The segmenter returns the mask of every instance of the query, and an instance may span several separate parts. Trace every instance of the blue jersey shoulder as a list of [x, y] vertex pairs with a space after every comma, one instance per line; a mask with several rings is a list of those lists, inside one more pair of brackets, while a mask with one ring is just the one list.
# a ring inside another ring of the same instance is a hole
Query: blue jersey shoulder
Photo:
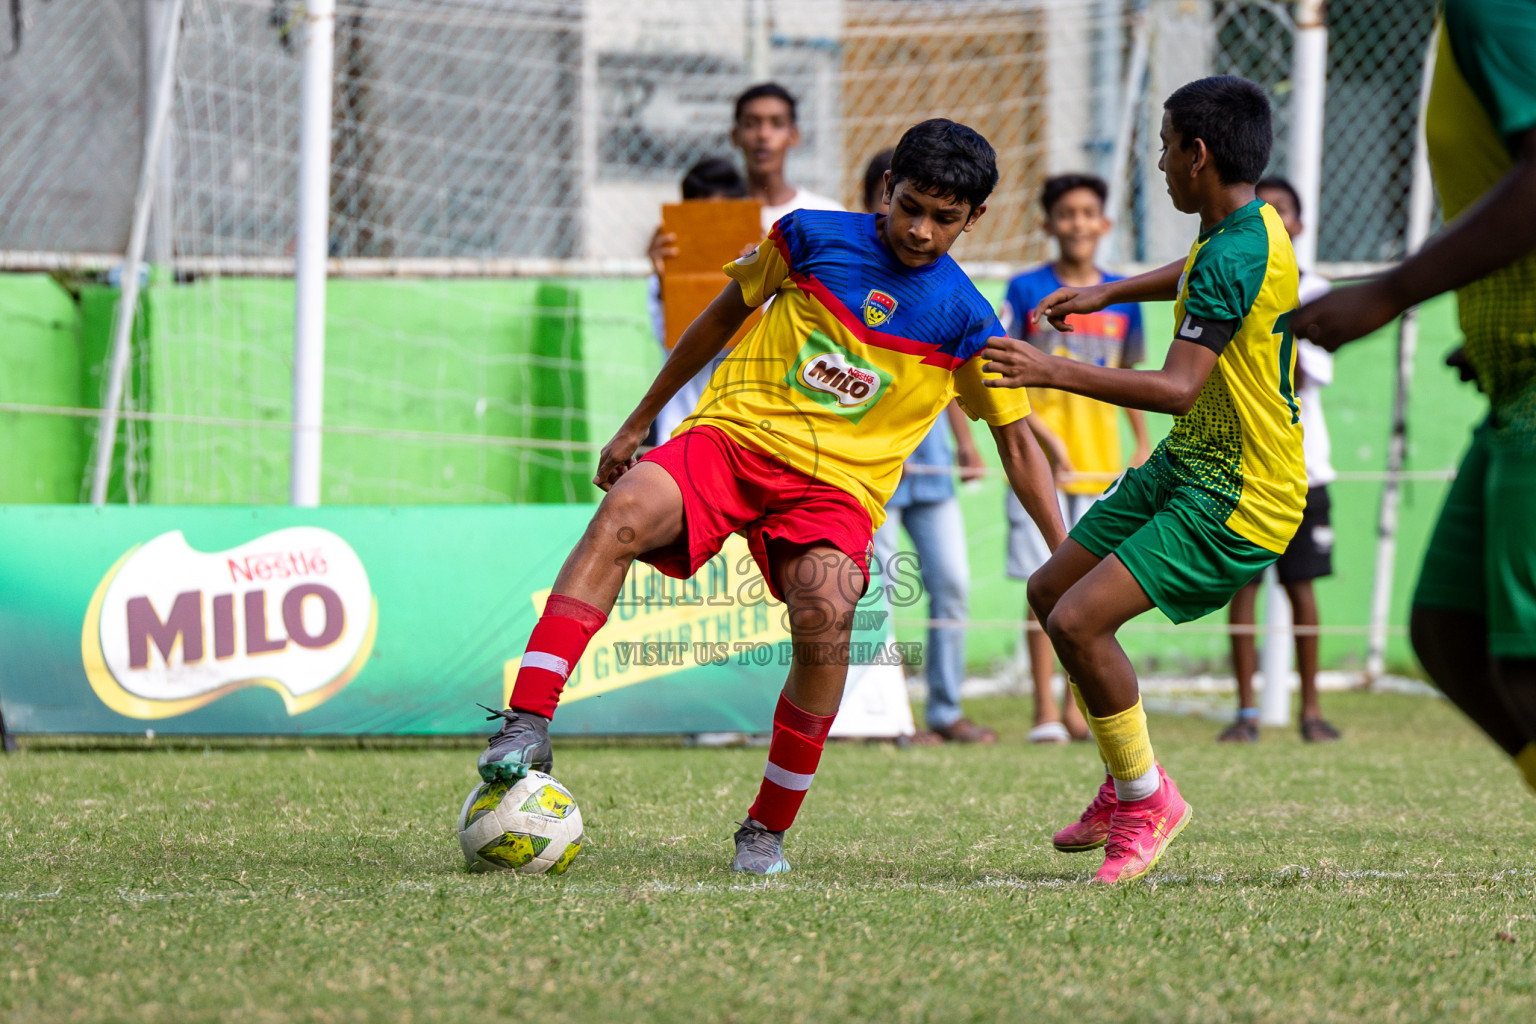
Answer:
[[963, 359], [980, 350], [986, 338], [1002, 333], [993, 310], [954, 260], [947, 255], [928, 267], [912, 268], [902, 265], [879, 237], [876, 215], [805, 210], [786, 215], [779, 223], [793, 271], [813, 280], [828, 291], [869, 330], [916, 340]]

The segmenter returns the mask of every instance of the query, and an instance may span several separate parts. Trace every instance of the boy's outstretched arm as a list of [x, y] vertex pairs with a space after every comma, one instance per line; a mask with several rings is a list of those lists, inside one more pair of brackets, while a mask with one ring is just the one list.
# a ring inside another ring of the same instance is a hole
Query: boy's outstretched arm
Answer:
[[1066, 529], [1061, 516], [1052, 471], [1025, 417], [1001, 426], [992, 426], [991, 430], [1009, 483], [1026, 511], [1040, 529], [1053, 553], [1066, 537]]
[[1180, 259], [1165, 266], [1133, 277], [1086, 287], [1067, 287], [1059, 288], [1043, 298], [1029, 314], [1030, 324], [1036, 324], [1043, 316], [1059, 331], [1066, 333], [1073, 331], [1064, 318], [1071, 314], [1093, 313], [1113, 304], [1146, 301], [1172, 301], [1177, 298], [1178, 282], [1186, 260]]
[[635, 463], [634, 453], [644, 439], [650, 424], [676, 392], [710, 362], [741, 327], [754, 308], [746, 303], [739, 283], [732, 280], [683, 333], [646, 394], [600, 454], [599, 464], [593, 483], [606, 491]]
[[1486, 195], [1416, 253], [1389, 272], [1357, 286], [1335, 290], [1303, 306], [1290, 320], [1294, 336], [1311, 340], [1330, 352], [1383, 326], [1410, 307], [1446, 291], [1463, 286], [1504, 267], [1536, 248], [1536, 128], [1531, 128], [1510, 141], [1516, 164]]
[[1156, 371], [1099, 366], [1044, 354], [1029, 343], [1008, 337], [991, 338], [981, 354], [988, 361], [981, 366], [984, 373], [1000, 375], [984, 379], [987, 387], [1049, 387], [1125, 407], [1180, 416], [1190, 410], [1218, 358], [1218, 353], [1204, 345], [1176, 338], [1171, 345], [1164, 366]]

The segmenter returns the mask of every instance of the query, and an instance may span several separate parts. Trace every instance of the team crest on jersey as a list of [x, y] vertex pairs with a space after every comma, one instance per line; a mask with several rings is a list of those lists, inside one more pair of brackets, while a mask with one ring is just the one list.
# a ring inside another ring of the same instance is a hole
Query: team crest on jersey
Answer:
[[885, 323], [893, 314], [898, 304], [895, 298], [877, 289], [871, 289], [865, 299], [862, 308], [863, 318], [868, 327], [878, 327]]

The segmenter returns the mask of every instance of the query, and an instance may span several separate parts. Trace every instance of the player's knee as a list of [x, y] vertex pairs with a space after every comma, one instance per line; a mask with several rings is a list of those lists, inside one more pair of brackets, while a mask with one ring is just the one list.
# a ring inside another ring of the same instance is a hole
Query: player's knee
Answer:
[[616, 488], [605, 496], [589, 526], [586, 537], [589, 544], [600, 550], [602, 554], [614, 557], [632, 557], [647, 549], [645, 519], [637, 497], [628, 490]]
[[835, 594], [825, 592], [799, 593], [788, 602], [787, 613], [789, 629], [795, 641], [814, 641], [832, 639], [850, 632], [854, 619], [854, 604], [837, 599]]
[[1076, 650], [1085, 646], [1098, 631], [1098, 624], [1082, 601], [1057, 601], [1048, 616], [1043, 617], [1046, 632], [1057, 650]]
[[1061, 596], [1059, 590], [1055, 588], [1047, 575], [1042, 570], [1031, 574], [1026, 584], [1026, 598], [1030, 607], [1035, 613], [1037, 620], [1043, 623], [1048, 621]]

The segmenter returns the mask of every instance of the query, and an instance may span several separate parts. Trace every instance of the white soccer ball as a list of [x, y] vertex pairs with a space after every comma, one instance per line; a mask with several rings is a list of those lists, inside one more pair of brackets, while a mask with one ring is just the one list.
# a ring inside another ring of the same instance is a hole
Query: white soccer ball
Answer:
[[573, 795], [560, 783], [548, 774], [532, 771], [513, 786], [503, 782], [477, 783], [466, 800], [458, 820], [459, 841], [469, 867], [476, 871], [509, 870], [531, 874], [562, 874], [568, 869], [584, 842], [582, 815]]

